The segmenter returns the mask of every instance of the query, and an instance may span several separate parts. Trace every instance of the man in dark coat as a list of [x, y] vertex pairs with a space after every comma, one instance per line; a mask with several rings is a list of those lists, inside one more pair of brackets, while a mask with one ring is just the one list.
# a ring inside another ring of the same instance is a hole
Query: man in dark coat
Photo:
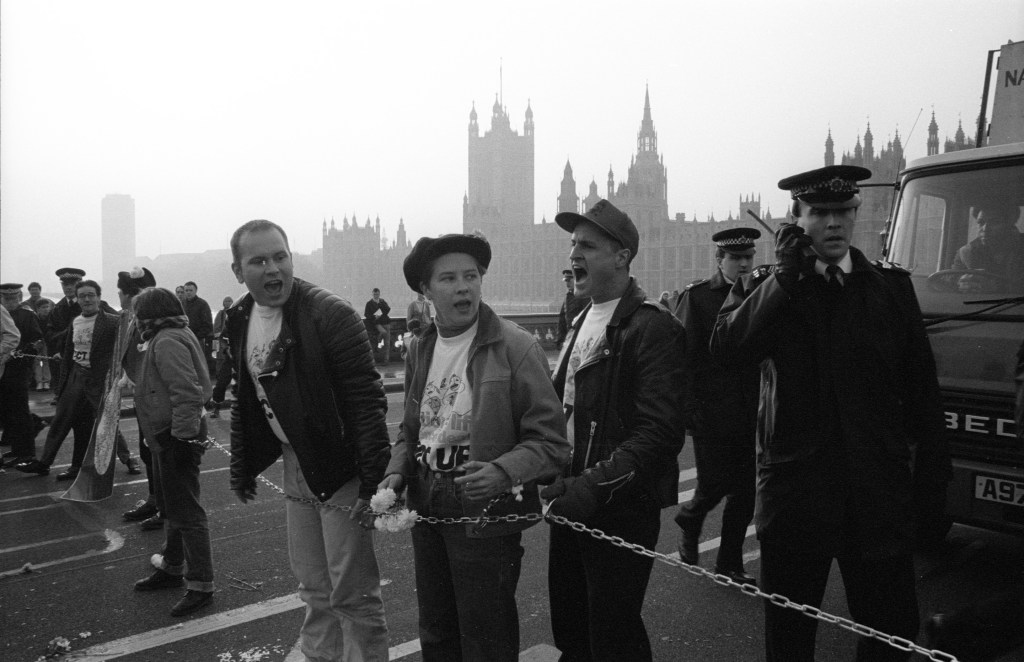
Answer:
[[216, 371], [212, 356], [214, 331], [212, 310], [207, 301], [197, 295], [198, 287], [194, 281], [187, 281], [184, 286], [184, 298], [182, 302], [186, 314], [189, 320], [189, 327], [197, 337], [203, 349], [209, 372], [212, 376]]
[[[34, 358], [11, 358], [5, 365], [3, 373], [0, 377], [0, 423], [3, 427], [3, 445], [11, 445], [11, 451], [3, 456], [3, 466], [10, 466], [35, 457], [34, 443], [35, 429], [29, 409], [28, 392], [28, 381], [32, 371]], [[0, 301], [9, 312], [20, 334], [20, 339], [17, 350], [30, 354], [36, 354], [36, 345], [42, 338], [42, 332], [36, 313], [22, 305], [22, 285], [18, 283], [5, 283], [0, 286]]]
[[376, 336], [371, 336], [374, 346], [383, 338], [383, 355], [382, 362], [385, 364], [389, 362], [391, 345], [390, 320], [389, 316], [390, 308], [389, 304], [381, 298], [379, 288], [373, 288], [371, 299], [367, 301], [364, 307], [364, 321], [371, 333], [376, 330]]
[[[583, 215], [566, 211], [556, 215], [556, 223], [571, 234], [570, 261], [574, 272], [576, 296], [591, 300], [569, 333], [553, 381], [566, 413], [568, 438], [574, 450], [564, 475], [540, 494], [551, 503], [548, 512], [653, 550], [658, 540], [661, 508], [678, 503], [678, 454], [684, 442], [681, 388], [685, 339], [682, 326], [662, 305], [648, 299], [628, 270], [639, 249], [639, 233], [629, 217], [603, 199]], [[549, 592], [554, 640], [564, 660], [651, 660], [653, 654], [640, 612], [654, 560], [557, 523], [550, 529]]]
[[[735, 285], [722, 309], [712, 340], [712, 356], [729, 365], [763, 362], [758, 429], [758, 485], [756, 523], [761, 547], [761, 589], [804, 604], [820, 606], [833, 558], [840, 564], [850, 613], [856, 622], [914, 641], [919, 626], [911, 549], [916, 526], [935, 526], [943, 517], [944, 498], [951, 471], [934, 360], [908, 272], [889, 264], [873, 264], [849, 244], [860, 201], [858, 182], [871, 176], [869, 170], [854, 166], [830, 166], [780, 180], [779, 187], [792, 192], [794, 224], [783, 224], [777, 234], [775, 273], [760, 269]], [[798, 611], [766, 602], [766, 649], [768, 662], [813, 660], [817, 622]], [[868, 637], [858, 640], [857, 661], [905, 660], [910, 654]]]
[[74, 286], [85, 277], [85, 271], [77, 268], [66, 267], [59, 269], [55, 272], [60, 281], [63, 292], [65, 296], [59, 301], [55, 305], [47, 320], [45, 332], [46, 343], [51, 352], [51, 356], [58, 354], [63, 348], [68, 328], [74, 318], [82, 312], [76, 298]]
[[289, 556], [307, 613], [300, 632], [300, 646], [307, 659], [387, 660], [388, 644], [379, 570], [373, 546], [372, 521], [365, 512], [391, 456], [386, 422], [387, 400], [373, 362], [366, 331], [358, 313], [344, 300], [324, 289], [294, 277], [292, 257], [284, 230], [268, 220], [252, 220], [236, 230], [231, 240], [233, 273], [249, 290], [229, 311], [224, 333], [230, 343], [237, 386], [237, 404], [232, 408], [230, 481], [232, 489], [243, 503], [255, 498], [257, 476], [282, 456]]
[[747, 528], [753, 516], [755, 496], [755, 445], [759, 379], [758, 367], [754, 364], [726, 367], [711, 359], [709, 341], [720, 309], [733, 283], [752, 271], [756, 240], [761, 232], [751, 228], [734, 228], [715, 233], [717, 269], [711, 277], [689, 285], [681, 295], [675, 314], [683, 324], [686, 335], [686, 368], [682, 385], [689, 428], [693, 434], [697, 484], [693, 499], [681, 506], [675, 520], [681, 529], [680, 557], [684, 562], [696, 565], [699, 559], [698, 544], [704, 518], [724, 497], [726, 501], [722, 519], [721, 539], [715, 571], [742, 583], [755, 583], [754, 577], [744, 572], [742, 550]]
[[[15, 467], [21, 472], [47, 475], [68, 432], [74, 432], [74, 450], [70, 468], [57, 475], [57, 480], [72, 480], [77, 476], [84, 459], [96, 414], [102, 397], [107, 373], [112, 361], [119, 320], [118, 315], [102, 311], [99, 284], [91, 280], [80, 280], [76, 283], [75, 298], [82, 311], [69, 325], [61, 355], [59, 378], [53, 387], [59, 399], [41, 458], [20, 463]], [[141, 473], [121, 440], [118, 445], [118, 455], [133, 474]]]

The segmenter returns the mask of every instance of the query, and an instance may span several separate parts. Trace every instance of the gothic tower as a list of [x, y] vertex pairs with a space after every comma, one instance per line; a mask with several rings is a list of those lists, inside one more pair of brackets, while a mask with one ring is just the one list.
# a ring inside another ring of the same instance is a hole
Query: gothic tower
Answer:
[[931, 119], [928, 127], [927, 154], [928, 156], [939, 154], [939, 149], [938, 128], [935, 118], [935, 114], [933, 109]]
[[825, 166], [831, 166], [835, 165], [834, 142], [832, 138], [830, 129], [829, 127], [828, 135], [825, 144], [826, 151], [825, 152]]
[[564, 171], [560, 194], [557, 201], [557, 208], [558, 212], [579, 212], [579, 197], [576, 191], [576, 183], [574, 179], [572, 169], [568, 160], [567, 160]]

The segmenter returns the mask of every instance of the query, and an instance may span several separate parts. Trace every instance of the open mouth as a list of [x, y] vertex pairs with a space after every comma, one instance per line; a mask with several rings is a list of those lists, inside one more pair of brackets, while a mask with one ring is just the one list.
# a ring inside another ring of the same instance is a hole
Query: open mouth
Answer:
[[588, 276], [586, 269], [580, 266], [574, 265], [572, 269], [576, 283], [579, 284], [581, 280], [585, 280]]
[[460, 301], [453, 304], [453, 308], [458, 312], [462, 314], [468, 314], [471, 310], [472, 306], [471, 302], [467, 300], [468, 301]]
[[283, 281], [278, 280], [274, 280], [266, 283], [264, 288], [267, 293], [275, 296], [280, 294], [283, 289]]

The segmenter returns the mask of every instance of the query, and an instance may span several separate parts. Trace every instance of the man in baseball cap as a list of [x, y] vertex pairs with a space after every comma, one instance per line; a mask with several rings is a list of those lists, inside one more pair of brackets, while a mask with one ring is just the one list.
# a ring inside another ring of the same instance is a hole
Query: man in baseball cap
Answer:
[[[651, 549], [658, 541], [661, 508], [677, 504], [678, 470], [676, 458], [682, 446], [684, 425], [682, 389], [684, 338], [682, 325], [662, 306], [649, 299], [629, 272], [639, 248], [639, 232], [629, 217], [605, 199], [585, 213], [561, 212], [554, 220], [571, 235], [569, 260], [575, 280], [574, 295], [590, 300], [567, 335], [553, 381], [566, 414], [569, 441], [574, 447], [570, 466], [556, 482], [543, 490], [541, 496], [550, 502], [549, 514], [576, 521]], [[606, 659], [651, 660], [651, 646], [640, 614], [653, 561], [561, 525], [550, 528], [549, 591], [554, 639], [564, 659]]]

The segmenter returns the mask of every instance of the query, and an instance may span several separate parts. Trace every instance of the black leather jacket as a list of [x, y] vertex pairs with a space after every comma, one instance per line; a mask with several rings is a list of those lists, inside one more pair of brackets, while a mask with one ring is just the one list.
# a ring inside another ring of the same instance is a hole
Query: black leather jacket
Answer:
[[[375, 492], [390, 457], [389, 440], [385, 418], [387, 402], [379, 374], [375, 369], [365, 328], [357, 312], [343, 299], [320, 287], [295, 278], [290, 297], [286, 303], [278, 345], [272, 350], [260, 379], [271, 406], [297, 456], [304, 477], [311, 490], [324, 502], [355, 475], [360, 477], [359, 497], [369, 499]], [[248, 293], [228, 310], [225, 334], [233, 351], [239, 398], [232, 408], [231, 435], [231, 489], [236, 490], [255, 486], [256, 477], [281, 455], [281, 444], [266, 420], [245, 361], [246, 338], [253, 299]]]
[[[574, 416], [575, 445], [567, 476], [592, 472], [599, 484], [614, 483], [618, 486], [604, 504], [611, 505], [645, 495], [660, 507], [676, 504], [678, 499], [678, 455], [685, 440], [682, 384], [685, 337], [681, 323], [663, 306], [648, 298], [632, 277], [629, 286], [619, 302], [608, 326], [605, 340], [597, 344], [591, 354], [576, 370]], [[554, 384], [559, 397], [563, 397], [568, 359], [580, 327], [590, 310], [589, 306], [568, 334], [554, 377]]]

